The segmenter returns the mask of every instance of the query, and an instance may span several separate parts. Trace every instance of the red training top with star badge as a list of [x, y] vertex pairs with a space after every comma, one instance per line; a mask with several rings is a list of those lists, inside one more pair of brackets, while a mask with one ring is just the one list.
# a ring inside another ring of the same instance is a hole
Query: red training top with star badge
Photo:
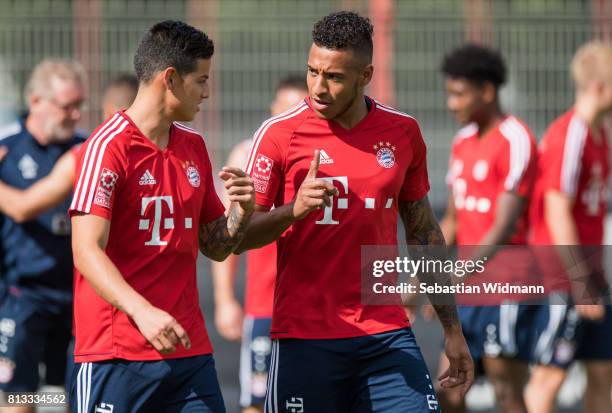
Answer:
[[387, 306], [364, 305], [361, 301], [361, 246], [366, 245], [397, 245], [398, 201], [412, 201], [422, 199], [429, 190], [426, 163], [426, 149], [418, 124], [414, 118], [367, 98], [370, 108], [367, 116], [349, 131], [334, 122], [319, 118], [309, 105], [308, 99], [284, 113], [265, 121], [255, 134], [247, 170], [254, 180], [258, 204], [267, 207], [280, 206], [293, 200], [309, 169], [314, 150], [320, 149], [320, 165], [317, 177], [333, 183], [340, 193], [332, 199], [332, 206], [311, 212], [307, 217], [294, 223], [278, 240], [278, 265], [271, 333], [273, 338], [337, 338], [369, 335], [401, 328], [409, 325], [401, 305]]
[[98, 295], [84, 277], [76, 269], [74, 286], [75, 362], [90, 362], [118, 358], [130, 360], [150, 360], [186, 357], [213, 352], [199, 306], [196, 278], [196, 260], [198, 252], [198, 227], [217, 219], [224, 213], [224, 208], [214, 189], [211, 165], [202, 136], [195, 131], [175, 122], [171, 127], [168, 146], [162, 150], [144, 136], [124, 112], [118, 112], [94, 131], [79, 153], [78, 171], [70, 214], [94, 214], [110, 221], [110, 234], [105, 252], [129, 284], [152, 304], [173, 316], [188, 333], [192, 346], [188, 351], [179, 345], [175, 353], [162, 355], [147, 341], [130, 318]]

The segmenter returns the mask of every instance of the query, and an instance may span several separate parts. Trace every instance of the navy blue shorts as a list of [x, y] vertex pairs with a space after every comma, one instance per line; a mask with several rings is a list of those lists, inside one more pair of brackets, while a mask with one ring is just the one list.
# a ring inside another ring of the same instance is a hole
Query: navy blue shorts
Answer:
[[212, 354], [192, 357], [155, 361], [130, 361], [117, 359], [106, 361], [75, 364], [70, 392], [70, 405], [72, 413], [153, 412], [168, 413], [207, 412], [221, 413], [226, 411], [218, 382]]
[[541, 365], [554, 366], [565, 369], [569, 367], [575, 358], [577, 349], [582, 333], [582, 323], [579, 316], [570, 300], [564, 295], [553, 295], [547, 299], [550, 304], [535, 306], [536, 316], [534, 326], [535, 334], [533, 358], [534, 363]]
[[606, 311], [604, 320], [598, 322], [586, 320], [582, 320], [582, 329], [578, 347], [576, 354], [576, 359], [587, 361], [608, 361], [612, 360], [612, 305], [606, 305]]
[[273, 341], [272, 360], [265, 406], [265, 413], [299, 413], [303, 412], [332, 413], [363, 413], [367, 412], [404, 413], [440, 412], [438, 403], [429, 373], [411, 329], [406, 328], [373, 335], [342, 339], [285, 339]]
[[535, 306], [531, 305], [514, 303], [509, 303], [497, 306], [459, 306], [458, 311], [464, 335], [474, 361], [479, 362], [484, 356], [496, 358], [501, 357], [529, 362], [532, 358], [533, 340], [533, 331], [532, 327], [536, 316]]
[[63, 386], [65, 381], [68, 351], [67, 350], [71, 335], [72, 306], [67, 303], [57, 303], [37, 299], [26, 294], [18, 295], [11, 293], [6, 296], [0, 308], [0, 390], [9, 391], [36, 391], [39, 386], [39, 364], [44, 363], [46, 367], [45, 382], [50, 385]]
[[246, 316], [243, 325], [243, 331], [241, 348], [240, 367], [240, 385], [241, 389], [240, 400], [241, 407], [258, 406], [263, 406], [264, 404], [267, 387], [267, 379], [270, 366], [272, 343], [269, 336], [272, 318], [257, 318]]

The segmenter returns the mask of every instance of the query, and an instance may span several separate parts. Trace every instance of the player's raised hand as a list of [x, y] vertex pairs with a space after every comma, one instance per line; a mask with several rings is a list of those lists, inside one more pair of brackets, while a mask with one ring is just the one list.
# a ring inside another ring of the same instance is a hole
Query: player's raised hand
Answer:
[[303, 219], [307, 214], [313, 210], [323, 208], [331, 205], [333, 195], [338, 195], [338, 190], [334, 187], [332, 183], [316, 177], [318, 172], [320, 157], [320, 150], [315, 150], [308, 172], [297, 193], [293, 206], [293, 215], [298, 220]]
[[243, 215], [249, 213], [249, 214], [254, 210], [255, 202], [255, 195], [253, 182], [250, 176], [245, 173], [242, 169], [236, 167], [224, 166], [219, 173], [219, 178], [223, 180], [227, 193], [229, 202], [236, 202], [240, 207]]
[[474, 381], [474, 364], [464, 337], [460, 330], [459, 331], [445, 334], [445, 353], [450, 363], [449, 367], [438, 379], [442, 388], [449, 388], [460, 387], [463, 397], [467, 393]]
[[185, 349], [189, 349], [191, 346], [190, 340], [186, 332], [176, 319], [166, 312], [156, 307], [150, 305], [135, 312], [133, 318], [140, 332], [154, 348], [162, 354], [168, 354], [176, 351], [176, 345], [180, 343]]

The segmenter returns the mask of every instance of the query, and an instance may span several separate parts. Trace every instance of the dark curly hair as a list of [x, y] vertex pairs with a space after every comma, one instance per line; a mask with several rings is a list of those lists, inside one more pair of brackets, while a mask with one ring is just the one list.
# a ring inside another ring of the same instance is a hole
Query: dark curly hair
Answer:
[[214, 52], [214, 46], [212, 40], [203, 32], [183, 22], [170, 20], [166, 20], [152, 26], [142, 39], [136, 51], [134, 58], [135, 72], [139, 82], [150, 82], [157, 72], [164, 70], [169, 67], [174, 67], [182, 75], [195, 71], [196, 59], [210, 59]]
[[373, 47], [372, 37], [373, 33], [373, 27], [368, 18], [361, 16], [355, 12], [341, 11], [327, 15], [315, 23], [312, 33], [312, 41], [318, 46], [333, 50], [343, 50], [350, 49], [366, 57], [370, 63], [372, 59]]
[[463, 78], [478, 84], [482, 84], [486, 82], [491, 82], [497, 89], [506, 82], [507, 76], [507, 69], [504, 61], [502, 57], [497, 51], [481, 46], [473, 44], [467, 44], [452, 51], [448, 54], [444, 58], [441, 70], [447, 76], [453, 78]]

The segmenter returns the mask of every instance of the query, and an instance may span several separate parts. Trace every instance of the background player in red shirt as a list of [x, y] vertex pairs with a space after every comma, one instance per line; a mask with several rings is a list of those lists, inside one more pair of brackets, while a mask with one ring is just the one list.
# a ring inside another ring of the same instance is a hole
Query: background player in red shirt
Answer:
[[[539, 146], [538, 173], [530, 215], [530, 242], [541, 247], [537, 255], [546, 255], [540, 260], [546, 288], [555, 296], [565, 298], [539, 308], [538, 329], [539, 335], [535, 349], [536, 364], [526, 394], [528, 409], [534, 412], [553, 412], [556, 396], [566, 375], [566, 370], [575, 357], [584, 360], [588, 377], [585, 398], [585, 412], [612, 412], [610, 394], [612, 387], [612, 316], [609, 303], [600, 297], [608, 297], [608, 286], [603, 273], [601, 257], [583, 255], [589, 251], [599, 250], [603, 240], [605, 215], [607, 211], [607, 186], [609, 171], [609, 147], [603, 126], [603, 119], [612, 113], [612, 50], [608, 44], [590, 43], [578, 49], [570, 67], [577, 92], [573, 108], [558, 118], [551, 124]], [[585, 299], [586, 280], [596, 287], [595, 298], [590, 290]], [[571, 248], [572, 260], [565, 260], [568, 246], [582, 246], [582, 248]], [[561, 254], [544, 246], [565, 246]], [[567, 296], [573, 297], [574, 306], [568, 303]]]
[[[408, 244], [445, 245], [426, 196], [429, 188], [426, 166], [426, 148], [417, 123], [413, 118], [366, 97], [363, 90], [372, 78], [372, 27], [368, 20], [352, 12], [336, 12], [315, 23], [307, 65], [309, 97], [304, 103], [264, 123], [255, 134], [247, 170], [252, 176], [257, 194], [257, 212], [249, 226], [241, 249], [256, 248], [278, 239], [278, 264], [271, 334], [274, 339], [266, 405], [272, 411], [359, 412], [411, 412], [440, 411], [432, 382], [401, 305], [367, 305], [361, 298], [361, 248], [365, 245], [397, 245], [397, 218], [399, 213], [406, 228]], [[451, 361], [449, 370], [440, 377], [443, 386], [469, 388], [473, 377], [473, 367], [454, 305], [436, 305], [445, 332], [446, 351]]]
[[231, 203], [226, 216], [214, 189], [211, 168], [203, 136], [176, 121], [192, 121], [199, 109], [199, 105], [208, 95], [208, 81], [213, 49], [212, 41], [202, 32], [182, 22], [166, 21], [152, 26], [138, 46], [134, 60], [139, 86], [137, 97], [128, 110], [117, 112], [94, 132], [80, 152], [79, 171], [71, 209], [75, 266], [75, 361], [80, 363], [75, 370], [71, 394], [72, 408], [87, 411], [111, 407], [119, 411], [225, 411], [212, 358], [212, 350], [199, 306], [196, 282], [196, 261], [198, 248], [211, 259], [221, 260], [231, 253], [240, 241], [254, 205], [252, 180], [238, 168], [224, 167], [219, 176], [224, 182]]
[[[225, 261], [212, 263], [212, 271], [214, 286], [215, 308], [215, 325], [220, 334], [225, 338], [232, 341], [242, 339], [240, 361], [240, 384], [241, 388], [240, 403], [244, 412], [262, 412], [264, 403], [268, 373], [270, 368], [271, 342], [269, 335], [272, 316], [274, 289], [274, 283], [276, 276], [276, 244], [272, 243], [258, 249], [248, 251], [246, 263], [246, 282], [244, 316], [235, 293], [235, 280], [239, 264], [239, 256], [232, 254]], [[281, 114], [307, 97], [307, 85], [303, 76], [290, 76], [280, 81], [276, 89], [274, 99], [270, 106], [270, 112], [273, 117]], [[235, 146], [228, 159], [227, 165], [243, 167], [247, 162], [252, 141], [248, 139]]]
[[[13, 187], [0, 181], [0, 211], [17, 222], [22, 222], [30, 220], [47, 210], [59, 204], [69, 195], [73, 188], [79, 146], [60, 157], [49, 174], [24, 190]], [[130, 107], [136, 95], [138, 87], [138, 82], [135, 76], [130, 74], [124, 74], [113, 79], [105, 89], [102, 105], [103, 109], [102, 113], [103, 119], [109, 119], [116, 111]], [[4, 148], [0, 146], [0, 162], [5, 154]]]
[[[466, 45], [455, 50], [445, 57], [442, 70], [446, 77], [447, 106], [463, 127], [453, 140], [447, 178], [451, 190], [446, 213], [440, 224], [448, 245], [455, 243], [460, 246], [517, 244], [526, 244], [526, 207], [535, 178], [536, 156], [535, 138], [524, 122], [512, 115], [504, 113], [500, 103], [499, 90], [506, 80], [506, 66], [501, 56], [495, 51], [476, 45]], [[481, 363], [494, 388], [500, 412], [526, 412], [522, 394], [526, 383], [531, 342], [529, 332], [530, 306], [514, 304], [492, 305], [474, 302], [471, 306], [460, 306], [459, 312], [465, 336], [475, 362]], [[441, 398], [449, 411], [465, 411], [465, 401], [456, 390], [444, 390]], [[519, 261], [511, 272], [515, 282], [519, 283], [527, 278], [529, 267]], [[505, 265], [515, 262], [512, 258], [504, 259], [506, 252], [502, 251], [494, 258], [492, 250], [484, 254], [491, 265], [492, 259], [502, 259]], [[496, 270], [495, 274], [484, 274], [490, 281], [510, 281], [498, 279], [500, 274]], [[443, 368], [449, 363], [443, 359]]]

